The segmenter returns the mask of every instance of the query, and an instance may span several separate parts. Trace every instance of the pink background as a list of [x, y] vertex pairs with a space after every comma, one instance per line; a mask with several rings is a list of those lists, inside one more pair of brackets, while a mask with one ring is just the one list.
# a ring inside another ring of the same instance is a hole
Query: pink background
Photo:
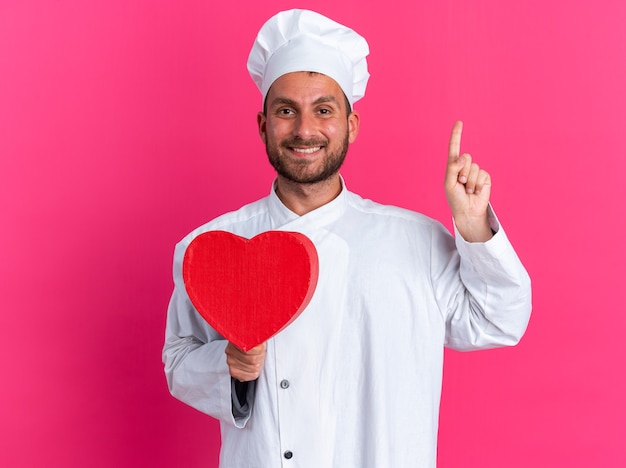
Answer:
[[465, 120], [464, 146], [495, 178], [492, 202], [534, 281], [534, 314], [526, 337], [517, 348], [466, 354], [447, 352], [440, 436], [440, 467], [626, 467], [626, 417], [624, 364], [626, 249], [623, 239], [625, 213], [626, 3], [620, 1], [405, 0], [392, 2], [343, 0], [237, 2], [189, 1], [41, 1], [1, 0], [0, 5], [0, 343], [0, 467], [216, 467], [219, 440], [216, 422], [169, 397], [160, 360], [167, 302], [172, 289], [171, 258], [174, 244], [191, 229], [215, 216], [268, 193], [273, 175], [254, 124], [261, 98], [246, 72], [245, 61], [257, 29], [280, 8], [311, 7], [355, 28], [369, 40], [371, 80], [367, 95], [357, 106], [363, 125], [343, 171], [349, 187], [365, 197], [421, 211], [451, 225], [442, 186], [449, 129], [456, 118]]

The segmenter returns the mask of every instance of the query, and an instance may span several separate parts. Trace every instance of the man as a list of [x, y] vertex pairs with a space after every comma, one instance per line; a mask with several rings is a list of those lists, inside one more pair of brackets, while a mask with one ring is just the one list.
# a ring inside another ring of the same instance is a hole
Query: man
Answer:
[[[445, 190], [455, 223], [456, 241], [439, 223], [415, 212], [367, 201], [348, 191], [339, 172], [350, 143], [358, 137], [360, 116], [351, 106], [363, 95], [367, 81], [367, 42], [355, 32], [311, 11], [293, 10], [277, 14], [262, 27], [250, 55], [248, 67], [264, 98], [264, 110], [258, 116], [258, 130], [277, 174], [269, 196], [210, 222], [189, 234], [176, 247], [174, 269], [175, 288], [170, 304], [163, 357], [170, 390], [175, 397], [220, 420], [222, 435], [220, 466], [265, 468], [277, 466], [363, 468], [434, 467], [444, 346], [463, 351], [516, 344], [526, 329], [531, 307], [530, 281], [489, 205], [490, 175], [471, 161], [470, 155], [460, 155], [461, 124], [457, 121], [452, 130], [445, 180]], [[302, 232], [314, 242], [319, 256], [319, 281], [309, 306], [294, 322], [270, 340], [246, 353], [226, 342], [195, 312], [182, 281], [181, 265], [186, 247], [201, 232], [223, 229], [248, 238], [273, 229]]]

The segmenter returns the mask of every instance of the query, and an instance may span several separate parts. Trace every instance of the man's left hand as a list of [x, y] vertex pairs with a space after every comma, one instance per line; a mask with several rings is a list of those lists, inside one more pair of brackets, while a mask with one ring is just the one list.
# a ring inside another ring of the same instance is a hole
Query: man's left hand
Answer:
[[445, 191], [457, 229], [464, 239], [469, 242], [483, 242], [488, 240], [493, 236], [489, 223], [487, 213], [491, 188], [491, 178], [489, 173], [479, 167], [466, 152], [460, 156], [460, 147], [463, 123], [457, 120], [453, 127], [450, 138], [448, 160], [445, 181]]

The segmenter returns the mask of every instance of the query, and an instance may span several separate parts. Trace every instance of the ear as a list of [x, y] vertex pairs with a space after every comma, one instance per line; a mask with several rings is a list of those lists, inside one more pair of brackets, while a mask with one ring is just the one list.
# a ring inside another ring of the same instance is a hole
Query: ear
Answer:
[[359, 131], [360, 120], [360, 116], [357, 111], [352, 111], [348, 117], [348, 125], [349, 139], [349, 143], [353, 143], [355, 141]]
[[257, 122], [259, 134], [262, 140], [265, 144], [267, 144], [266, 137], [266, 127], [267, 119], [264, 113], [260, 111], [257, 115]]

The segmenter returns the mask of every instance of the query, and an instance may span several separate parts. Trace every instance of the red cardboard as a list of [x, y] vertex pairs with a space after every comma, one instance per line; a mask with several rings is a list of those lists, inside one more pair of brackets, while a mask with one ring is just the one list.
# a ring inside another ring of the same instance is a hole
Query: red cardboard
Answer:
[[186, 290], [192, 303], [203, 318], [226, 339], [241, 349], [246, 351], [264, 342], [286, 327], [304, 310], [312, 298], [317, 282], [319, 269], [317, 253], [313, 242], [301, 233], [281, 231], [267, 231], [249, 239], [223, 231], [209, 231], [196, 237], [187, 248], [183, 261], [183, 277]]

